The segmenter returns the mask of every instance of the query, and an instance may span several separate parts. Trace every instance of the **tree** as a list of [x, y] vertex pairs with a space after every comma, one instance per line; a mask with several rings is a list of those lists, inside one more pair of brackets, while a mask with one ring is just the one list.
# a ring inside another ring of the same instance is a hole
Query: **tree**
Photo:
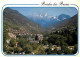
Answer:
[[42, 41], [39, 41], [40, 46], [42, 43]]
[[74, 47], [73, 53], [74, 55], [77, 51], [77, 44], [75, 44]]
[[14, 52], [17, 53], [22, 51], [23, 49], [20, 47], [14, 47]]
[[6, 49], [7, 53], [13, 52], [14, 51], [13, 47], [8, 46]]
[[37, 34], [35, 37], [35, 40], [39, 40]]
[[51, 48], [49, 48], [44, 51], [48, 53], [46, 54], [51, 54], [52, 52]]
[[25, 38], [20, 38], [18, 41], [18, 47], [19, 45], [22, 49], [26, 44], [28, 44], [27, 40], [23, 39]]
[[56, 52], [58, 53], [56, 54], [62, 54], [62, 51], [60, 50]]
[[67, 39], [68, 46], [69, 45], [73, 45], [72, 41], [73, 43], [73, 39], [71, 35], [67, 34], [68, 41]]
[[9, 37], [8, 35], [7, 26], [5, 25], [3, 25], [3, 50], [6, 51], [6, 47], [5, 44], [8, 45], [6, 41]]
[[66, 46], [63, 45], [62, 48], [62, 52], [66, 54], [73, 54], [72, 50], [71, 50]]
[[56, 37], [55, 39], [53, 35], [49, 35], [49, 38], [47, 39], [48, 43], [56, 44], [55, 43], [55, 41]]
[[52, 43], [50, 43], [49, 46], [49, 48], [52, 48]]
[[45, 49], [44, 50], [43, 46], [39, 47], [37, 48], [39, 48], [37, 53], [35, 54], [46, 54]]
[[45, 45], [49, 44], [48, 43], [47, 39], [45, 38], [43, 38], [42, 43]]
[[50, 43], [60, 46], [65, 42], [67, 41], [67, 38], [61, 35], [53, 34], [55, 35], [50, 35], [48, 39], [48, 43]]
[[10, 41], [10, 46], [13, 47], [15, 46], [16, 42], [16, 40], [12, 38]]
[[77, 31], [73, 31], [72, 36], [73, 40], [73, 44], [77, 44]]
[[32, 43], [33, 50], [35, 50], [39, 45], [40, 44], [34, 43]]
[[52, 52], [53, 54], [57, 54], [57, 49], [54, 49]]
[[27, 44], [23, 49], [27, 55], [28, 54], [31, 53], [33, 50], [32, 46], [29, 44]]

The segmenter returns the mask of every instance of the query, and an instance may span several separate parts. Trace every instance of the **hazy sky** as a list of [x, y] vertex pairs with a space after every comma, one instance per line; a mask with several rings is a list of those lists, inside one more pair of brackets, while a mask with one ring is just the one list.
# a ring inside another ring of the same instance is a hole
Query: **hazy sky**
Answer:
[[75, 8], [71, 7], [12, 7], [10, 8], [18, 11], [22, 14], [27, 17], [30, 16], [39, 14], [43, 14], [47, 13], [47, 15], [52, 16], [59, 16], [61, 14], [66, 14], [71, 16], [75, 16], [73, 15], [77, 14], [77, 10]]

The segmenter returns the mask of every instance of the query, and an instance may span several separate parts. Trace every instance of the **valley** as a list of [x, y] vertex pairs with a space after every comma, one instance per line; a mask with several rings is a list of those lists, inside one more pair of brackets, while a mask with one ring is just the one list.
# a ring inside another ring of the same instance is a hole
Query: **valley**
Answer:
[[[77, 34], [78, 36], [77, 32], [78, 34], [77, 27], [78, 29], [77, 22], [77, 18], [78, 20], [77, 16], [79, 15], [75, 14], [74, 16], [70, 17], [69, 15], [63, 14], [62, 14], [57, 17], [53, 16], [55, 17], [51, 16], [47, 16], [47, 14], [44, 14], [42, 17], [42, 14], [38, 15], [36, 15], [40, 17], [35, 17], [35, 20], [34, 17], [30, 17], [28, 18], [18, 12], [18, 11], [10, 9], [11, 8], [6, 8], [3, 13], [3, 21], [4, 19], [3, 24], [3, 49], [4, 53], [9, 55], [12, 54], [16, 55], [17, 54], [27, 55], [27, 54], [31, 55], [30, 54], [36, 55], [34, 54], [75, 54], [77, 51], [77, 46], [78, 44], [77, 39], [78, 41]], [[49, 18], [51, 19], [48, 19]]]

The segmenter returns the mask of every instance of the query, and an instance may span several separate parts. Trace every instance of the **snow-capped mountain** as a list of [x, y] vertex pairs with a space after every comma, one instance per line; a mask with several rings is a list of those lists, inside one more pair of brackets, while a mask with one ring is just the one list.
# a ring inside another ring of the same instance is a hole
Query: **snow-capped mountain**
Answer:
[[50, 16], [46, 13], [44, 14], [40, 13], [42, 14], [33, 15], [29, 17], [29, 19], [39, 24], [43, 27], [47, 27], [52, 25], [55, 24], [55, 23], [63, 20], [71, 18], [69, 17], [71, 16], [64, 14], [62, 14], [58, 16]]
[[71, 16], [64, 14], [62, 14], [58, 16], [58, 19], [61, 20], [69, 19], [70, 17]]

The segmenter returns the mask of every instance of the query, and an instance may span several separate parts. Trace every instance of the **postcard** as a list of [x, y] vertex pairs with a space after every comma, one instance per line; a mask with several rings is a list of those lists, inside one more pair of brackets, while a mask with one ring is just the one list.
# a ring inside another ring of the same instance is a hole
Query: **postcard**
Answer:
[[31, 57], [35, 56], [37, 57], [42, 56], [40, 57], [49, 56], [49, 57], [56, 56], [54, 57], [63, 56], [61, 57], [70, 56], [68, 57], [73, 56], [79, 57], [80, 53], [79, 54], [80, 49], [79, 42], [80, 44], [79, 37], [80, 37], [79, 34], [80, 31], [79, 30], [80, 16], [79, 18], [80, 10], [80, 1], [78, 0], [76, 1], [72, 0], [68, 1], [64, 0], [59, 0], [54, 1], [46, 0], [32, 0], [28, 1], [24, 0], [25, 1], [19, 0], [16, 1], [12, 0], [7, 0], [3, 1], [1, 0], [0, 9], [1, 10], [0, 13], [1, 17], [0, 15], [1, 27], [0, 25], [1, 31], [1, 41], [0, 45], [1, 51], [0, 50], [1, 57], [8, 57], [15, 56], [13, 57], [22, 56], [27, 56]]

